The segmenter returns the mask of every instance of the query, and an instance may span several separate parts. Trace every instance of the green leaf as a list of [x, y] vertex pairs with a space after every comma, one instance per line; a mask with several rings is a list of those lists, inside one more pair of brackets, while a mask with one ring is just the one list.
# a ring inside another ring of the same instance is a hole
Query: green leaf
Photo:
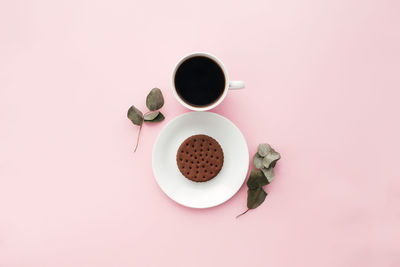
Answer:
[[255, 189], [248, 189], [248, 193], [247, 204], [248, 209], [254, 209], [258, 207], [259, 205], [263, 203], [267, 195], [267, 194], [262, 187], [259, 187]]
[[132, 121], [132, 123], [139, 126], [142, 125], [143, 121], [143, 114], [140, 110], [133, 106], [131, 106], [128, 111], [127, 113], [127, 117]]
[[150, 113], [144, 116], [144, 120], [147, 121], [151, 121], [156, 118], [159, 114], [160, 113], [159, 111], [155, 111], [155, 112]]
[[157, 116], [152, 120], [146, 120], [144, 121], [149, 122], [151, 123], [163, 121], [165, 118], [164, 116], [160, 111]]
[[258, 153], [261, 157], [265, 157], [270, 151], [271, 150], [271, 146], [270, 145], [265, 143], [266, 144], [260, 144], [258, 147]]
[[249, 178], [247, 182], [247, 185], [249, 189], [255, 189], [259, 187], [261, 187], [268, 184], [269, 183], [267, 179], [261, 170], [257, 169], [258, 170], [252, 170], [250, 174]]
[[264, 157], [263, 162], [263, 164], [265, 168], [269, 168], [271, 164], [279, 160], [280, 158], [280, 154], [273, 149], [271, 147], [271, 149], [268, 154]]
[[263, 158], [257, 153], [256, 153], [253, 158], [253, 164], [255, 168], [259, 169], [263, 167]]
[[148, 110], [154, 111], [160, 109], [164, 104], [164, 99], [161, 90], [158, 88], [153, 88], [148, 95], [146, 99], [146, 106], [150, 109]]
[[274, 173], [273, 167], [269, 167], [271, 168], [262, 168], [261, 170], [268, 181], [268, 183], [271, 183], [275, 176]]

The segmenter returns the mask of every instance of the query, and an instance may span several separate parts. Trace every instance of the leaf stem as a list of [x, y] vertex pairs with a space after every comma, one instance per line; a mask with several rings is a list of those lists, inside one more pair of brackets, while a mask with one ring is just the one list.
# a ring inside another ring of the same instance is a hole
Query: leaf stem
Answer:
[[[140, 135], [144, 121], [143, 121], [141, 125], [140, 126], [137, 138], [136, 145], [134, 149], [134, 152], [136, 152], [138, 146]], [[144, 118], [144, 116], [153, 112], [155, 111], [150, 111], [146, 112], [143, 116]]]
[[247, 210], [240, 214], [236, 216], [236, 219], [248, 212], [250, 209], [247, 209]]
[[140, 135], [142, 128], [143, 124], [143, 122], [140, 126], [137, 138], [136, 145], [134, 149], [134, 152], [136, 152], [138, 146]]

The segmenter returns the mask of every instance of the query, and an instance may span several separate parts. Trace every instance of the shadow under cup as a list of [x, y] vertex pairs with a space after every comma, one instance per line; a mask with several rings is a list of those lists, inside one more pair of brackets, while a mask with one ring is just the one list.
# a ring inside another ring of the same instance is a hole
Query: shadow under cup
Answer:
[[226, 86], [226, 80], [224, 72], [218, 63], [211, 59], [205, 56], [193, 56], [182, 62], [177, 69], [174, 78], [174, 83], [178, 96], [187, 104], [194, 107], [206, 107], [212, 105], [218, 101], [223, 94]]

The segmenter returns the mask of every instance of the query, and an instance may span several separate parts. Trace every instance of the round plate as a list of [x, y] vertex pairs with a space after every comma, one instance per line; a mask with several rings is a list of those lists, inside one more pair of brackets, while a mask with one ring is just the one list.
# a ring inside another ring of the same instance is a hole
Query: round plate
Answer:
[[[247, 144], [240, 130], [229, 120], [219, 115], [209, 112], [190, 112], [179, 116], [168, 123], [161, 131], [154, 145], [152, 157], [152, 165], [154, 174], [157, 182], [163, 191], [172, 199], [178, 203], [185, 206], [195, 208], [206, 208], [218, 205], [228, 200], [240, 189], [246, 177], [249, 163], [249, 156]], [[184, 177], [177, 167], [176, 158], [177, 151], [181, 143], [187, 138], [197, 134], [205, 134], [210, 136], [217, 140], [223, 149], [224, 157], [224, 163], [222, 169], [216, 177], [206, 182], [202, 182], [196, 183]]]

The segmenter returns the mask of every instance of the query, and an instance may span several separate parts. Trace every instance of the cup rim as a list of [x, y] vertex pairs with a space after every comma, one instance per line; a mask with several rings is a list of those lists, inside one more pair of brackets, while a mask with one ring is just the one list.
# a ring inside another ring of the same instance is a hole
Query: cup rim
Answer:
[[[193, 52], [182, 57], [175, 66], [172, 75], [171, 84], [172, 82], [172, 90], [175, 97], [182, 105], [191, 110], [196, 111], [206, 111], [214, 108], [220, 104], [223, 101], [227, 94], [229, 86], [229, 79], [227, 71], [224, 66], [223, 64], [218, 58], [211, 54], [206, 52]], [[225, 80], [225, 85], [224, 90], [222, 94], [217, 101], [210, 105], [202, 107], [199, 107], [193, 106], [187, 103], [181, 98], [177, 92], [174, 81], [175, 79], [176, 72], [177, 70], [183, 62], [190, 58], [194, 57], [196, 56], [203, 56], [208, 58], [212, 60], [217, 63], [222, 70], [224, 74]]]

